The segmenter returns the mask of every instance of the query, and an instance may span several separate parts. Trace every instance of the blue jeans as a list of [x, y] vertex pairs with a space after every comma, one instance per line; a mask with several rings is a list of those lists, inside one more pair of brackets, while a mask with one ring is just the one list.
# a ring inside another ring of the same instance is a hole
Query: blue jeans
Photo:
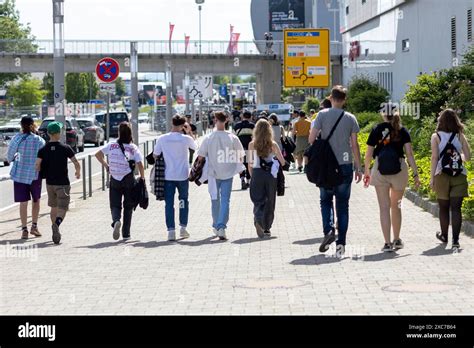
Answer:
[[169, 181], [165, 180], [164, 190], [165, 200], [165, 209], [166, 223], [168, 231], [175, 230], [175, 208], [174, 210], [175, 193], [176, 189], [178, 190], [179, 208], [179, 219], [181, 227], [186, 227], [188, 223], [189, 205], [188, 197], [189, 189], [189, 180], [181, 181]]
[[212, 200], [212, 212], [213, 224], [212, 226], [216, 229], [223, 229], [227, 228], [227, 224], [229, 219], [230, 199], [232, 188], [233, 178], [222, 180], [216, 179], [217, 189], [217, 200]]
[[333, 196], [335, 196], [336, 202], [336, 210], [338, 225], [338, 238], [336, 242], [337, 245], [341, 244], [346, 245], [346, 234], [348, 229], [349, 219], [349, 202], [351, 191], [351, 185], [353, 178], [353, 168], [352, 164], [346, 164], [340, 166], [343, 176], [343, 183], [331, 189], [320, 188], [320, 201], [323, 227], [323, 231], [326, 236], [335, 227], [334, 222]]

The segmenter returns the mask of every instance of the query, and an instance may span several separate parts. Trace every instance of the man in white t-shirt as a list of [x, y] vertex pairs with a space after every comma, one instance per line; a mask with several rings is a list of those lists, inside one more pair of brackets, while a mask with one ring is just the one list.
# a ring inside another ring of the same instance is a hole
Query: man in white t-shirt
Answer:
[[172, 120], [172, 127], [171, 132], [161, 136], [158, 138], [153, 152], [155, 157], [157, 157], [162, 154], [165, 162], [165, 185], [164, 189], [165, 201], [165, 211], [166, 223], [168, 231], [168, 241], [176, 241], [175, 224], [175, 211], [174, 207], [175, 193], [176, 189], [178, 190], [179, 206], [180, 238], [188, 238], [189, 234], [186, 228], [188, 223], [189, 207], [188, 197], [189, 187], [189, 183], [188, 179], [189, 173], [189, 150], [196, 150], [197, 146], [194, 140], [191, 136], [191, 129], [184, 116], [175, 115]]
[[215, 117], [216, 127], [215, 131], [205, 137], [198, 152], [198, 157], [202, 157], [207, 158], [208, 166], [209, 185], [212, 185], [211, 180], [215, 180], [217, 192], [216, 198], [211, 195], [212, 207], [212, 213], [214, 234], [222, 240], [226, 240], [226, 229], [229, 218], [230, 198], [232, 189], [233, 177], [244, 170], [243, 161], [245, 155], [245, 151], [238, 137], [224, 129], [228, 120], [226, 114], [222, 112], [215, 112]]

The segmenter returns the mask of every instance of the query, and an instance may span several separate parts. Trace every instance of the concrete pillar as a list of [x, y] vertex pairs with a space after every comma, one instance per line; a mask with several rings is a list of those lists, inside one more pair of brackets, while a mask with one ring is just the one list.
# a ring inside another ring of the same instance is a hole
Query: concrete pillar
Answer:
[[282, 68], [280, 60], [265, 60], [261, 62], [262, 70], [261, 68], [261, 73], [257, 74], [257, 104], [266, 104], [279, 103], [281, 102], [282, 80]]

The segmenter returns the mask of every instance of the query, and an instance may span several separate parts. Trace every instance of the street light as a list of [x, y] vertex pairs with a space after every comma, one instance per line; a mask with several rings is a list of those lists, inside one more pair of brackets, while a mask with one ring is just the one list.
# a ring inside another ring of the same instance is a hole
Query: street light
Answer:
[[202, 41], [201, 40], [201, 14], [202, 6], [200, 5], [204, 4], [205, 0], [195, 0], [196, 4], [198, 4], [199, 16], [199, 54], [201, 54]]
[[[55, 120], [60, 122], [65, 126], [65, 104], [64, 106], [65, 93], [64, 60], [65, 62], [64, 43], [64, 0], [52, 0], [53, 8], [53, 31], [54, 53], [53, 57], [54, 75], [54, 92], [55, 114]], [[61, 132], [61, 141], [66, 142], [64, 127]]]

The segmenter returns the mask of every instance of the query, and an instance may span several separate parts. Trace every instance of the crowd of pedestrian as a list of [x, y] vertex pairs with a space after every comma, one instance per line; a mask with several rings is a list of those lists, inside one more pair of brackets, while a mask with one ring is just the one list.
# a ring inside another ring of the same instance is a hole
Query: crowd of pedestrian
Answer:
[[[325, 253], [334, 241], [339, 255], [344, 254], [349, 226], [349, 211], [352, 183], [363, 182], [365, 187], [374, 186], [380, 212], [380, 224], [384, 241], [382, 251], [389, 252], [405, 247], [401, 238], [402, 222], [402, 200], [411, 174], [416, 185], [420, 184], [419, 175], [411, 143], [410, 132], [402, 125], [400, 116], [396, 108], [382, 111], [380, 122], [372, 130], [368, 138], [365, 158], [362, 163], [358, 141], [359, 125], [356, 116], [344, 110], [347, 96], [346, 88], [334, 86], [329, 97], [323, 100], [319, 110], [310, 110], [309, 117], [303, 110], [294, 110], [288, 130], [282, 125], [277, 115], [263, 112], [257, 116], [245, 110], [229, 130], [232, 116], [229, 112], [214, 112], [209, 120], [213, 130], [197, 140], [197, 127], [191, 121], [190, 115], [173, 117], [171, 131], [158, 137], [152, 153], [145, 158], [154, 166], [151, 192], [165, 202], [165, 218], [169, 241], [176, 241], [175, 198], [177, 190], [179, 203], [179, 238], [191, 237], [187, 227], [190, 208], [189, 195], [190, 182], [207, 185], [211, 199], [210, 216], [212, 233], [221, 240], [227, 240], [230, 205], [234, 177], [239, 174], [242, 191], [249, 189], [249, 197], [253, 204], [253, 220], [256, 233], [261, 239], [270, 236], [274, 220], [277, 196], [284, 195], [284, 171], [290, 170], [290, 163], [294, 162], [294, 170], [305, 173], [309, 181], [319, 187], [323, 240], [318, 250]], [[20, 203], [21, 238], [27, 239], [30, 234], [36, 237], [41, 236], [38, 226], [42, 180], [46, 180], [53, 243], [59, 244], [61, 239], [60, 227], [70, 204], [70, 183], [68, 177], [68, 160], [74, 164], [76, 177], [80, 177], [80, 166], [71, 147], [60, 142], [61, 122], [51, 122], [47, 129], [50, 140], [47, 144], [37, 135], [33, 118], [25, 117], [21, 120], [22, 132], [14, 137], [9, 146], [8, 160], [12, 162], [11, 177], [14, 184], [14, 199]], [[437, 197], [440, 209], [440, 231], [434, 236], [444, 243], [448, 242], [450, 220], [452, 227], [452, 249], [458, 249], [462, 218], [461, 209], [463, 198], [468, 196], [467, 172], [463, 163], [470, 160], [470, 148], [463, 131], [463, 126], [455, 111], [447, 109], [439, 114], [436, 132], [432, 135], [431, 186]], [[95, 155], [110, 175], [109, 196], [113, 239], [130, 239], [133, 210], [137, 205], [136, 185], [145, 186], [144, 156], [133, 140], [130, 124], [126, 122], [119, 125], [119, 138], [107, 144]], [[32, 226], [28, 232], [27, 207], [32, 199]]]

